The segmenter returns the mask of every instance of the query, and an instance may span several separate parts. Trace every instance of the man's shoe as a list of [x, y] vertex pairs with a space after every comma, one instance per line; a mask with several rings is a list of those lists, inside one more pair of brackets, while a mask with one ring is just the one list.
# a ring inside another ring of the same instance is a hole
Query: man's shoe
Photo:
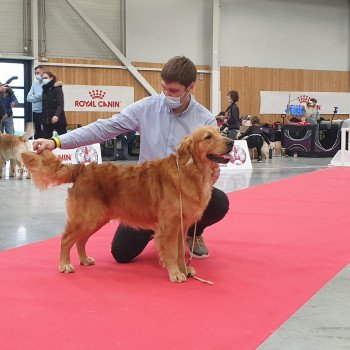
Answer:
[[[189, 247], [190, 255], [194, 258], [206, 258], [210, 255], [204, 241], [204, 240], [201, 234], [200, 236], [196, 236], [194, 240], [193, 237], [187, 237], [186, 242], [187, 246]], [[193, 253], [192, 250], [192, 246], [193, 248]]]
[[257, 162], [262, 163], [262, 158], [263, 157], [259, 156]]

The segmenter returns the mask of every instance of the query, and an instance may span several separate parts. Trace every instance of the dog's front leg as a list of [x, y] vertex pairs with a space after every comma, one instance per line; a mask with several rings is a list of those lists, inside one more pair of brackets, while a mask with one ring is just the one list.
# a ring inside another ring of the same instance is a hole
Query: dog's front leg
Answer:
[[9, 176], [12, 177], [16, 177], [16, 161], [14, 159], [10, 159], [10, 169]]
[[188, 277], [192, 277], [195, 276], [195, 272], [194, 268], [190, 266], [186, 266], [185, 255], [185, 242], [189, 226], [186, 228], [184, 228], [185, 236], [184, 238], [183, 234], [181, 229], [178, 235], [178, 262], [179, 270]]
[[[169, 221], [168, 223], [159, 224], [155, 232], [155, 240], [158, 250], [159, 258], [161, 264], [167, 268], [169, 276], [170, 282], [182, 282], [186, 280], [185, 268], [182, 264], [181, 268], [183, 272], [180, 271], [178, 264], [178, 240], [181, 239], [177, 223], [172, 225]], [[183, 258], [183, 264], [184, 262], [184, 256]]]
[[64, 232], [61, 239], [61, 248], [60, 257], [59, 270], [60, 272], [69, 273], [74, 272], [74, 268], [70, 260], [70, 251], [72, 247], [76, 242], [77, 237], [77, 233], [72, 229], [72, 227], [69, 222], [67, 224]]

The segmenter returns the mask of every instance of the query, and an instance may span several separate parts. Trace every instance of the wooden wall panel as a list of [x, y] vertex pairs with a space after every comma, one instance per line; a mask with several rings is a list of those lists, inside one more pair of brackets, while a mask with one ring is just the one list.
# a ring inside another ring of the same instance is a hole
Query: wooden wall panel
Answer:
[[[226, 109], [226, 93], [230, 90], [237, 90], [240, 94], [239, 108], [242, 115], [259, 115], [260, 103], [260, 91], [311, 91], [350, 92], [350, 76], [348, 71], [324, 71], [308, 70], [261, 68], [247, 67], [221, 67], [221, 97], [222, 109]], [[149, 95], [126, 69], [59, 66], [48, 66], [47, 70], [52, 71], [64, 84], [122, 86], [133, 86], [135, 90], [135, 101]], [[140, 72], [156, 91], [160, 91], [160, 71], [163, 66], [162, 63], [133, 62], [134, 67], [140, 67]], [[196, 88], [193, 92], [197, 100], [209, 109], [210, 105], [210, 74], [204, 72], [202, 81], [198, 73]], [[112, 113], [82, 112], [67, 112], [68, 123], [79, 123], [85, 125], [99, 118], [109, 118]], [[79, 64], [122, 66], [118, 60], [97, 60], [54, 58], [50, 58], [50, 62], [70, 64], [70, 63]], [[271, 123], [281, 120], [279, 115], [260, 115], [262, 122]], [[208, 71], [211, 67], [205, 66], [197, 66], [198, 69]], [[155, 71], [142, 70], [142, 68], [155, 68]], [[345, 115], [337, 117], [345, 118]]]
[[[349, 92], [350, 88], [349, 79], [350, 81], [350, 75], [348, 71], [326, 71], [308, 70], [286, 69], [261, 68], [243, 67], [221, 67], [221, 97], [222, 109], [226, 109], [226, 93], [230, 90], [237, 90], [240, 95], [240, 100], [238, 104], [242, 115], [255, 115], [259, 116], [260, 105], [260, 91], [308, 91], [331, 92]], [[279, 115], [260, 115], [262, 122], [267, 123], [272, 123], [276, 121], [282, 121]], [[348, 115], [338, 115], [337, 117], [344, 119]], [[325, 116], [324, 117], [329, 118], [332, 116]]]

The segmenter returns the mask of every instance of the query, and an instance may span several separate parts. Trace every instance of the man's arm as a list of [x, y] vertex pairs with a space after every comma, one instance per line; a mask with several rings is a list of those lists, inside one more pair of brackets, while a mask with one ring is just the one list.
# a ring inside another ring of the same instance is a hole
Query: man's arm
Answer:
[[68, 133], [58, 136], [56, 142], [52, 140], [39, 139], [33, 142], [33, 150], [37, 150], [39, 154], [42, 150], [47, 149], [51, 150], [57, 147], [64, 149], [70, 149], [101, 142], [112, 139], [124, 132], [133, 131], [139, 131], [139, 122], [138, 118], [142, 113], [142, 100], [131, 104], [119, 114], [114, 115], [108, 119], [100, 119], [86, 126], [74, 130]]
[[42, 92], [36, 93], [35, 95], [34, 90], [34, 84], [33, 84], [27, 96], [27, 102], [33, 103], [42, 101]]

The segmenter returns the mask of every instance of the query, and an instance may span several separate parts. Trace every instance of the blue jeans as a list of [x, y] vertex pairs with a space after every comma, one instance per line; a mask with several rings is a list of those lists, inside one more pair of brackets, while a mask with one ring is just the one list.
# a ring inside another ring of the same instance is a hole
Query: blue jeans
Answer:
[[9, 116], [5, 119], [2, 119], [0, 123], [0, 130], [2, 133], [11, 134], [13, 135], [15, 133], [14, 129], [13, 116]]

